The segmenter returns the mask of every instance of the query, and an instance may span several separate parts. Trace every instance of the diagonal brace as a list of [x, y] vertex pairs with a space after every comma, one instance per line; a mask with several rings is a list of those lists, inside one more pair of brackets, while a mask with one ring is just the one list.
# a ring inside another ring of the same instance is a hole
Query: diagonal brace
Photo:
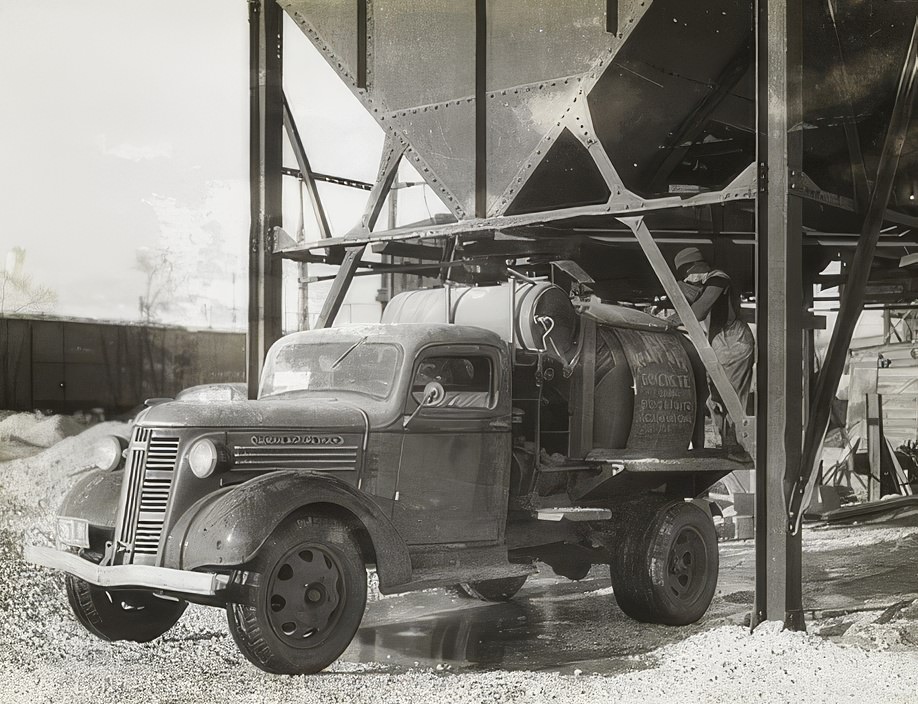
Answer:
[[330, 238], [331, 232], [327, 218], [316, 184], [316, 179], [309, 162], [304, 146], [287, 100], [286, 95], [283, 95], [283, 123], [290, 144], [297, 162], [301, 177], [305, 183], [320, 232], [322, 238]]
[[754, 418], [747, 416], [738, 396], [708, 340], [704, 330], [692, 311], [691, 307], [642, 217], [621, 217], [620, 221], [632, 230], [645, 255], [679, 316], [708, 373], [717, 389], [736, 428], [737, 439], [750, 456], [755, 456]]
[[[393, 137], [387, 134], [383, 147], [377, 179], [370, 193], [364, 213], [359, 224], [348, 233], [348, 237], [359, 238], [366, 237], [372, 230], [381, 212], [383, 204], [396, 177], [405, 146], [396, 143]], [[316, 324], [317, 328], [330, 327], [339, 311], [351, 282], [359, 266], [367, 245], [365, 239], [362, 244], [349, 246], [326, 298]]]

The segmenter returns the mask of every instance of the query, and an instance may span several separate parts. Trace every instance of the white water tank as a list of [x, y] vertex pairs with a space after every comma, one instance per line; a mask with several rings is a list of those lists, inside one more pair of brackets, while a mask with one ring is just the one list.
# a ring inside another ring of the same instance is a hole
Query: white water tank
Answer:
[[493, 331], [517, 348], [533, 352], [543, 350], [562, 361], [568, 361], [573, 355], [577, 330], [577, 315], [566, 293], [560, 288], [548, 282], [506, 282], [498, 285], [477, 287], [457, 286], [403, 292], [393, 297], [384, 310], [382, 323], [451, 323], [481, 327]]

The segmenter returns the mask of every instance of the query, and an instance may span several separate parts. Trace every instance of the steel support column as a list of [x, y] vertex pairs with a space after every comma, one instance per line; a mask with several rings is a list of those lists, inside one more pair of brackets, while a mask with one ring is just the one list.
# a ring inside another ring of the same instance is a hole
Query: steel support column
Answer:
[[260, 374], [266, 352], [270, 345], [282, 335], [282, 259], [274, 254], [274, 228], [282, 225], [282, 164], [283, 122], [282, 65], [282, 12], [274, 0], [249, 0], [250, 98], [250, 210], [247, 375], [249, 398], [255, 398]]
[[802, 133], [798, 127], [801, 121], [802, 27], [801, 4], [798, 0], [757, 0], [757, 158], [759, 166], [759, 189], [756, 203], [757, 223], [756, 250], [757, 353], [756, 402], [756, 591], [752, 626], [766, 620], [783, 620], [788, 627], [804, 627], [799, 609], [801, 549], [800, 536], [788, 530], [787, 499], [799, 466], [803, 434], [803, 357], [802, 199], [790, 193], [794, 180], [801, 175]]

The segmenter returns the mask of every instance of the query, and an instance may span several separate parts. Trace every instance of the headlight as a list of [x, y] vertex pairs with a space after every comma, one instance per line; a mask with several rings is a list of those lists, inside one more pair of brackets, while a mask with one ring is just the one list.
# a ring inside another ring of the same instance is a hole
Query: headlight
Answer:
[[119, 467], [123, 458], [122, 453], [126, 446], [126, 440], [117, 436], [106, 436], [95, 443], [93, 449], [93, 458], [95, 466], [104, 470], [113, 470]]
[[220, 463], [221, 458], [221, 454], [220, 450], [212, 440], [206, 438], [197, 441], [190, 449], [188, 457], [189, 464], [194, 475], [202, 479], [211, 475]]

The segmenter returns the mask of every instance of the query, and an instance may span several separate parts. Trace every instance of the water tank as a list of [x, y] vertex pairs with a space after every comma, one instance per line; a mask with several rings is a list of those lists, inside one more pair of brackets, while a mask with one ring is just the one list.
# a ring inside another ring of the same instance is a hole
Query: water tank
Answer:
[[398, 294], [387, 304], [382, 317], [382, 323], [451, 323], [474, 326], [494, 331], [518, 349], [536, 352], [542, 350], [565, 363], [573, 357], [577, 332], [577, 315], [566, 293], [560, 288], [548, 282], [506, 282], [499, 285], [475, 287], [457, 286], [409, 291]]

